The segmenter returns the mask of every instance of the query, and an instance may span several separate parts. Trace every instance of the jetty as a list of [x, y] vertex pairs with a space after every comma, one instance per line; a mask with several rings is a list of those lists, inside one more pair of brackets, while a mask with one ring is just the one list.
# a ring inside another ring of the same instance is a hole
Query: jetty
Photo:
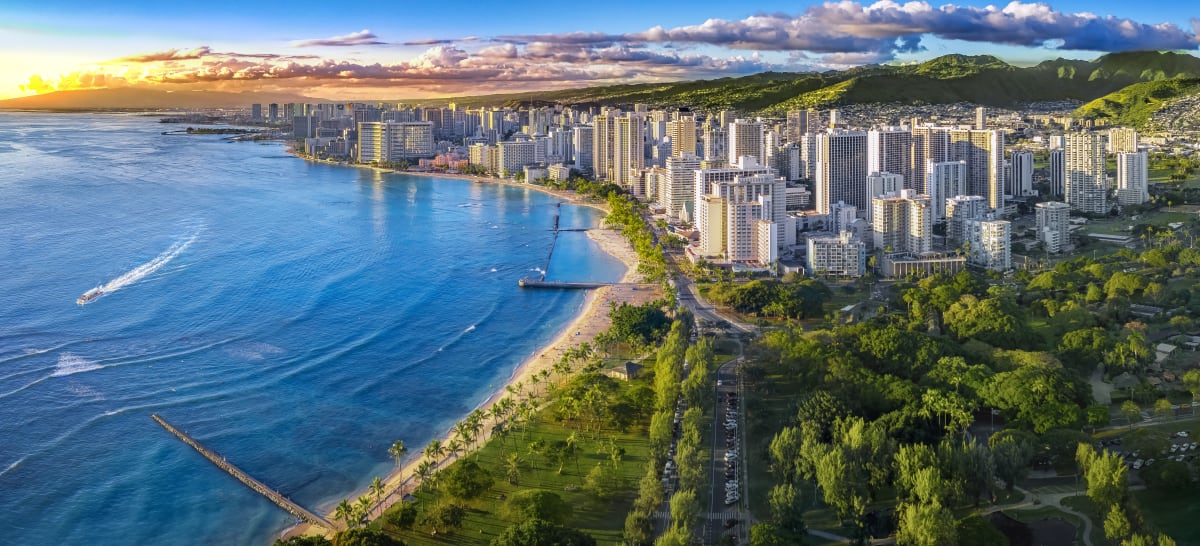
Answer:
[[252, 477], [214, 452], [204, 446], [184, 432], [180, 431], [156, 414], [152, 414], [151, 418], [172, 434], [194, 449], [219, 468], [235, 478], [251, 489], [262, 495], [290, 514], [310, 524], [336, 531], [341, 528], [297, 504], [278, 492]]
[[526, 277], [519, 280], [519, 286], [523, 288], [573, 289], [592, 289], [613, 285], [616, 283], [594, 282], [573, 282], [549, 281], [530, 277]]

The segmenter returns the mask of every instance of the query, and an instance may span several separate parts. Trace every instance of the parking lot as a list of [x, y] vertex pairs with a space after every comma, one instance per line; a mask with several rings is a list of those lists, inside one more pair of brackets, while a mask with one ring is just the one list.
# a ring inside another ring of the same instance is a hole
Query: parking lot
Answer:
[[731, 362], [717, 369], [717, 380], [713, 430], [713, 472], [707, 534], [710, 543], [715, 542], [722, 534], [733, 533], [740, 535], [745, 534], [743, 509], [745, 493], [745, 476], [743, 444], [743, 402], [740, 392], [735, 362]]

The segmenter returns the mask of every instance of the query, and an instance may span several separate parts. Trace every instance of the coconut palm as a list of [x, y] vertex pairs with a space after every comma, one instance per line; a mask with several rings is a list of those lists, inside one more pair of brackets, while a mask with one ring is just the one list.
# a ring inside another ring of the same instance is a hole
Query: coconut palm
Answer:
[[540, 392], [539, 385], [541, 382], [540, 376], [535, 374], [530, 379], [531, 388], [533, 389], [533, 396], [535, 397], [540, 396]]
[[463, 420], [456, 423], [453, 429], [456, 436], [463, 444], [464, 448], [468, 448], [470, 446], [473, 439], [473, 432], [469, 420]]
[[420, 482], [418, 486], [420, 488], [424, 488], [431, 479], [435, 470], [434, 466], [427, 460], [423, 460], [418, 465], [415, 472], [415, 475]]
[[574, 459], [576, 469], [579, 473], [578, 462], [578, 456], [577, 451], [579, 443], [579, 439], [576, 431], [572, 431], [564, 440], [565, 446], [565, 451], [567, 455]]
[[452, 458], [456, 457], [464, 452], [463, 444], [456, 439], [451, 439], [444, 445], [444, 451], [447, 456]]
[[385, 486], [381, 478], [377, 477], [374, 479], [369, 487], [370, 492], [376, 496], [376, 504], [382, 504], [382, 497], [385, 492]]
[[356, 521], [361, 521], [365, 519], [369, 519], [369, 517], [372, 506], [369, 496], [363, 495], [358, 498], [354, 508], [356, 516]]
[[334, 514], [335, 519], [342, 521], [345, 524], [346, 528], [352, 528], [357, 526], [357, 519], [355, 518], [354, 509], [346, 499], [344, 499], [336, 506]]
[[402, 440], [395, 440], [388, 450], [388, 454], [392, 456], [398, 469], [401, 465], [402, 456], [407, 453], [407, 448]]
[[440, 439], [433, 439], [423, 451], [423, 455], [426, 459], [431, 460], [436, 464], [440, 462], [445, 453], [443, 444]]
[[524, 466], [524, 462], [519, 453], [514, 452], [508, 455], [504, 460], [504, 468], [508, 483], [515, 486], [519, 485], [521, 472]]

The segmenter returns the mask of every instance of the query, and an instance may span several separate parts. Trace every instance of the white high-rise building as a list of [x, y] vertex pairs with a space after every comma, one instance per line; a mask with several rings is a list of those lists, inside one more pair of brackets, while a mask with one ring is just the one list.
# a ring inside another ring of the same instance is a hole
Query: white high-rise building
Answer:
[[614, 154], [616, 125], [615, 119], [617, 114], [606, 112], [596, 116], [593, 120], [592, 143], [592, 167], [591, 171], [595, 179], [599, 181], [611, 181], [612, 171], [612, 163]]
[[1107, 184], [1104, 145], [1104, 138], [1099, 133], [1073, 133], [1067, 136], [1064, 152], [1064, 176], [1066, 201], [1073, 209], [1084, 213], [1101, 214], [1108, 212], [1106, 197], [1107, 191]]
[[766, 145], [762, 120], [737, 119], [728, 127], [728, 144], [727, 148], [728, 160], [731, 165], [737, 163], [738, 159], [745, 156], [753, 157], [759, 164], [767, 165], [766, 156]]
[[1035, 205], [1038, 238], [1044, 245], [1046, 253], [1061, 253], [1069, 243], [1069, 212], [1071, 207], [1067, 204], [1062, 202], [1042, 202]]
[[1117, 192], [1118, 202], [1122, 205], [1135, 205], [1144, 203], [1149, 200], [1148, 189], [1148, 158], [1146, 152], [1138, 152], [1134, 153], [1125, 152], [1117, 154]]
[[[786, 216], [786, 182], [781, 178], [775, 177], [769, 168], [758, 164], [753, 158], [744, 157], [732, 168], [702, 169], [695, 171], [695, 182], [696, 224], [700, 231], [701, 249], [709, 255], [728, 255], [728, 232], [738, 229], [740, 234], [752, 228], [745, 226], [729, 226], [728, 219], [746, 218], [750, 211], [738, 209], [737, 204], [759, 202], [759, 196], [767, 196], [769, 203], [760, 203], [763, 208], [756, 220], [762, 219], [774, 222], [778, 231], [776, 241], [786, 240], [783, 230]], [[713, 214], [722, 214], [725, 219], [723, 223], [712, 217]], [[719, 225], [723, 228], [719, 231], [713, 231]]]
[[574, 153], [574, 165], [577, 170], [586, 175], [593, 174], [594, 161], [593, 160], [594, 146], [593, 141], [594, 129], [590, 126], [576, 126], [572, 128], [572, 141]]
[[433, 122], [363, 122], [358, 124], [359, 139], [358, 145], [360, 163], [385, 162], [396, 162], [435, 155], [436, 151], [433, 134]]
[[928, 196], [917, 194], [911, 190], [902, 190], [899, 194], [895, 194], [874, 198], [871, 203], [874, 209], [872, 227], [875, 248], [890, 252], [905, 252], [913, 254], [922, 254], [930, 251], [932, 246], [932, 215]]
[[645, 115], [638, 113], [629, 113], [615, 119], [615, 133], [613, 141], [613, 155], [609, 181], [623, 187], [632, 188], [639, 172], [645, 168], [645, 134], [644, 127]]
[[949, 131], [950, 147], [950, 161], [961, 160], [967, 162], [967, 192], [972, 195], [980, 195], [986, 198], [991, 209], [998, 211], [1004, 209], [1004, 132], [999, 130], [963, 130], [955, 129]]
[[[868, 155], [867, 173], [886, 172], [900, 175], [906, 183], [913, 176], [912, 149], [913, 144], [911, 131], [905, 128], [893, 127], [884, 129], [872, 130], [867, 133]], [[911, 185], [900, 189], [911, 188]], [[869, 194], [868, 199], [875, 196]]]
[[865, 274], [866, 264], [866, 245], [851, 233], [844, 231], [834, 235], [817, 235], [809, 237], [807, 243], [807, 267], [809, 275], [825, 275], [843, 277], [857, 277]]
[[1011, 155], [1011, 160], [1009, 194], [1018, 197], [1032, 194], [1033, 186], [1033, 170], [1034, 156], [1032, 152], [1026, 151], [1014, 151]]
[[1011, 227], [1010, 222], [1002, 220], [969, 220], [964, 222], [965, 231], [970, 245], [967, 261], [972, 264], [989, 270], [1002, 271], [1011, 269]]
[[505, 141], [497, 143], [498, 159], [498, 174], [502, 177], [510, 177], [519, 172], [523, 172], [523, 167], [537, 163], [537, 142], [531, 141]]
[[867, 156], [867, 134], [860, 132], [836, 131], [817, 135], [816, 142], [817, 155], [815, 189], [816, 210], [821, 213], [828, 213], [831, 204], [840, 201], [856, 206], [861, 210], [870, 204], [866, 196]]
[[[903, 178], [901, 175], [887, 172], [872, 172], [867, 178], [866, 182], [867, 194], [867, 199], [873, 199], [888, 194], [897, 194], [904, 189], [903, 184]], [[867, 222], [871, 223], [873, 207], [867, 207]]]
[[668, 186], [661, 199], [662, 203], [667, 209], [669, 214], [678, 218], [692, 217], [695, 211], [695, 174], [700, 166], [700, 159], [694, 153], [668, 157], [666, 163]]
[[965, 222], [969, 221], [982, 220], [986, 214], [987, 204], [983, 197], [979, 196], [957, 195], [945, 200], [945, 206], [947, 229], [947, 242], [949, 247], [957, 247], [968, 240], [965, 229]]
[[967, 169], [965, 161], [955, 161], [951, 162], [928, 163], [925, 177], [927, 185], [925, 193], [930, 196], [933, 205], [935, 222], [943, 220], [947, 217], [946, 202], [950, 197], [966, 194], [966, 175]]
[[1107, 139], [1107, 144], [1108, 152], [1113, 154], [1126, 153], [1133, 153], [1138, 151], [1138, 134], [1135, 129], [1124, 127], [1116, 127], [1108, 130]]
[[840, 201], [831, 205], [826, 227], [827, 231], [838, 233], [844, 231], [853, 231], [852, 226], [857, 219], [858, 208]]
[[[731, 180], [722, 180], [713, 182], [708, 193], [698, 201], [708, 206], [699, 206], [697, 212], [697, 225], [701, 227], [701, 248], [709, 250], [720, 249], [719, 254], [732, 261], [759, 261], [764, 255], [760, 252], [761, 220], [770, 223], [772, 244], [777, 246], [785, 239], [783, 229], [786, 224], [786, 210], [785, 181], [768, 172], [735, 174]], [[719, 213], [717, 206], [725, 213], [723, 233], [705, 230], [717, 226], [711, 215]], [[752, 158], [744, 157], [740, 165], [751, 168], [755, 166]], [[698, 179], [713, 174], [708, 170], [700, 170], [696, 175]]]
[[905, 179], [906, 188], [933, 196], [928, 183], [928, 176], [932, 173], [928, 167], [930, 163], [941, 163], [950, 161], [949, 149], [950, 143], [948, 129], [939, 127], [927, 126], [918, 126], [914, 119], [912, 131], [912, 153], [911, 157], [912, 165], [911, 169], [912, 177]]

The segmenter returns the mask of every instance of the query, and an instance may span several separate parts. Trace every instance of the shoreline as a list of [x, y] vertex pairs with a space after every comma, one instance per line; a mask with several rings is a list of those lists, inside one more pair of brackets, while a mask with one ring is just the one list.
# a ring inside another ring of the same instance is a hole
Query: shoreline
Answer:
[[571, 190], [559, 190], [543, 186], [508, 179], [458, 173], [427, 171], [410, 172], [358, 163], [317, 159], [297, 154], [290, 146], [285, 152], [294, 157], [310, 162], [328, 165], [364, 169], [387, 174], [418, 176], [466, 181], [468, 182], [524, 188], [561, 198], [574, 205], [590, 207], [607, 213], [611, 212], [604, 201], [597, 202], [583, 199], [575, 192]]
[[[599, 333], [607, 330], [611, 323], [608, 314], [609, 306], [622, 302], [648, 300], [656, 291], [631, 291], [618, 286], [608, 286], [587, 291], [578, 313], [554, 335], [550, 342], [536, 350], [517, 365], [504, 384], [500, 385], [482, 402], [461, 416], [459, 421], [477, 410], [485, 413], [497, 402], [507, 396], [508, 388], [518, 383], [530, 384], [530, 379], [541, 371], [550, 369], [564, 352], [586, 342], [591, 343]], [[420, 453], [425, 445], [408, 445], [409, 454], [401, 465], [383, 478], [386, 495], [380, 503], [374, 504], [369, 512], [368, 520], [376, 519], [415, 487], [414, 472], [423, 459]], [[636, 252], [626, 239], [617, 231], [605, 228], [595, 228], [585, 232], [601, 251], [624, 263], [625, 271], [617, 283], [635, 283], [640, 276], [637, 272], [638, 262]], [[330, 162], [295, 156], [309, 161], [370, 169], [388, 173], [421, 175], [480, 183], [492, 183], [528, 188], [565, 199], [571, 204], [591, 207], [609, 213], [607, 206], [582, 201], [572, 192], [561, 191], [529, 184], [477, 176], [443, 173], [408, 173], [364, 165]], [[302, 535], [331, 535], [323, 529], [309, 524], [298, 524], [284, 530], [278, 536], [284, 538]], [[475, 442], [481, 448], [491, 436], [490, 427], [484, 427]], [[440, 470], [471, 452], [466, 452], [461, 455], [443, 458], [437, 465]], [[444, 443], [454, 436], [450, 429], [434, 437]], [[352, 500], [364, 495], [370, 496], [369, 490], [357, 490], [346, 498]], [[325, 515], [327, 520], [335, 523], [334, 512], [331, 508]]]

